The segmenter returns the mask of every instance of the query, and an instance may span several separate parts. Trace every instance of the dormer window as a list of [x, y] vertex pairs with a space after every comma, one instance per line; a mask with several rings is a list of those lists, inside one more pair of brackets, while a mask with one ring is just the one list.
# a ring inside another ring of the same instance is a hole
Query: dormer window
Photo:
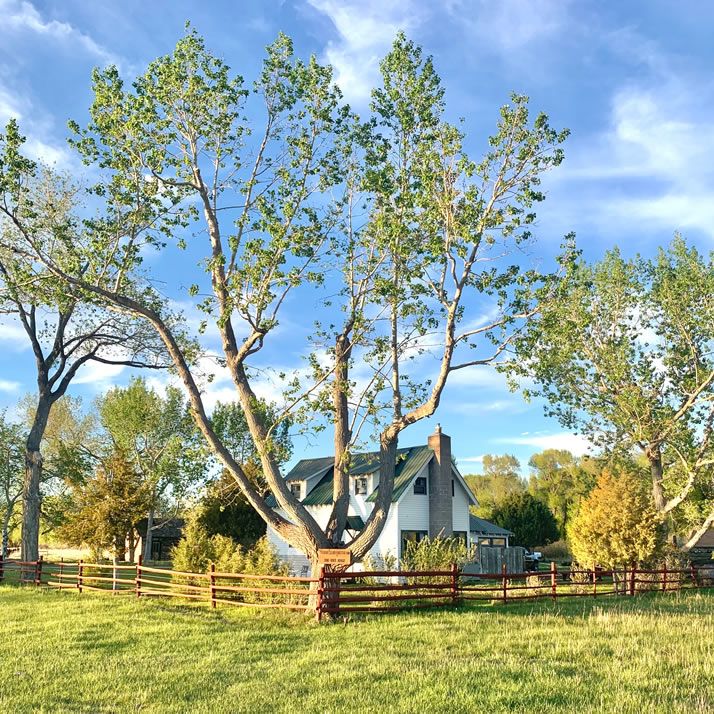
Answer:
[[413, 491], [415, 495], [427, 495], [427, 481], [426, 477], [417, 477], [414, 482], [414, 491]]
[[368, 479], [365, 477], [360, 477], [355, 479], [355, 495], [366, 495], [368, 488]]
[[299, 499], [301, 498], [302, 488], [302, 484], [299, 482], [294, 482], [290, 484], [290, 490], [293, 496]]

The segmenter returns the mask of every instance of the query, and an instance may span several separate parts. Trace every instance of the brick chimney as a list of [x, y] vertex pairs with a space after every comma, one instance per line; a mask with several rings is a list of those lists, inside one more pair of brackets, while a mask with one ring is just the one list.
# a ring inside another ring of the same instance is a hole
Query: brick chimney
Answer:
[[442, 432], [438, 423], [435, 432], [428, 437], [428, 447], [434, 451], [434, 457], [429, 466], [429, 534], [432, 539], [438, 536], [450, 538], [453, 534], [453, 520], [451, 458], [451, 438]]

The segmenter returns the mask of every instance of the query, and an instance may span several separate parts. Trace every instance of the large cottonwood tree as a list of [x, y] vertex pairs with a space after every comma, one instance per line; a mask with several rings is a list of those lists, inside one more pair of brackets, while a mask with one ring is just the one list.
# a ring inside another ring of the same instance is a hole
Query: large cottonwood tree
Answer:
[[[536, 381], [530, 392], [547, 399], [546, 412], [557, 417], [564, 426], [578, 430], [598, 444], [623, 454], [635, 448], [647, 460], [654, 508], [662, 515], [670, 514], [699, 491], [698, 484], [711, 481], [711, 470], [714, 460], [714, 263], [677, 236], [668, 248], [659, 250], [655, 258], [625, 259], [617, 249], [608, 252], [602, 261], [591, 266], [581, 262], [562, 298], [543, 307], [541, 319], [519, 338], [522, 372]], [[709, 512], [697, 526], [690, 543], [714, 523], [714, 503], [710, 503]]]
[[[363, 530], [347, 545], [357, 559], [364, 557], [379, 536], [391, 504], [397, 443], [402, 430], [435, 413], [451, 372], [493, 362], [509, 347], [514, 335], [558, 289], [559, 275], [541, 274], [509, 256], [529, 239], [542, 174], [563, 160], [560, 146], [568, 133], [553, 130], [544, 114], [530, 120], [525, 97], [516, 96], [502, 110], [484, 158], [475, 162], [466, 155], [462, 130], [444, 121], [444, 92], [431, 60], [401, 34], [381, 66], [383, 85], [374, 91], [371, 117], [362, 122], [343, 104], [330, 67], [294, 58], [291, 40], [282, 35], [268, 48], [262, 71], [250, 89], [189, 30], [171, 55], [159, 58], [127, 88], [115, 68], [94, 72], [91, 120], [85, 128], [73, 123], [75, 144], [87, 163], [102, 168], [106, 177], [94, 190], [105, 205], [100, 218], [86, 223], [84, 240], [74, 243], [74, 260], [85, 268], [80, 276], [28, 239], [28, 246], [60, 281], [84, 292], [87, 298], [150, 323], [160, 336], [187, 391], [197, 425], [256, 511], [286, 540], [315, 560], [317, 549], [341, 543], [347, 515], [349, 455], [365, 424], [380, 442], [380, 484], [377, 500]], [[140, 241], [169, 255], [168, 239], [185, 251], [184, 261], [200, 254], [205, 276], [198, 275], [188, 294], [220, 334], [222, 364], [233, 382], [268, 485], [281, 511], [272, 509], [211, 425], [193, 355], [176, 337], [161, 306], [144, 298], [150, 283], [137, 279]], [[334, 508], [324, 531], [283, 482], [272, 434], [285, 418], [333, 427], [335, 445]], [[308, 366], [286, 381], [285, 401], [272, 424], [257, 406], [255, 370], [268, 343], [296, 356], [308, 353]], [[317, 319], [308, 342], [300, 346], [276, 329], [288, 303], [300, 300]]]

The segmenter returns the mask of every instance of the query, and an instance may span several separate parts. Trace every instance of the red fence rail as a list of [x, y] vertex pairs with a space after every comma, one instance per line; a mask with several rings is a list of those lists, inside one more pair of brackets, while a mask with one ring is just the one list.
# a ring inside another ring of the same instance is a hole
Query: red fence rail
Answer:
[[0, 559], [0, 581], [47, 586], [62, 590], [142, 597], [164, 597], [206, 602], [214, 609], [218, 605], [284, 609], [315, 613], [319, 617], [353, 613], [376, 613], [410, 609], [456, 606], [473, 601], [510, 603], [526, 600], [572, 597], [630, 596], [649, 591], [669, 592], [714, 586], [714, 566], [684, 568], [592, 570], [558, 569], [554, 563], [547, 572], [509, 573], [505, 572], [473, 574], [461, 571], [455, 564], [448, 570], [333, 572], [323, 568], [318, 578], [219, 572], [212, 565], [208, 573], [194, 573], [138, 564], [70, 562], [49, 562], [41, 560], [30, 562]]

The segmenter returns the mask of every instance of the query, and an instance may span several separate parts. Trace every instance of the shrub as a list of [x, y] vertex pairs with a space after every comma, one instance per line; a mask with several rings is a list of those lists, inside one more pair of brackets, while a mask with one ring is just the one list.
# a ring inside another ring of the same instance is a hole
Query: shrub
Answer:
[[568, 527], [569, 540], [574, 557], [582, 565], [589, 567], [595, 564], [610, 568], [618, 568], [634, 564], [643, 565], [655, 562], [663, 546], [662, 524], [658, 515], [653, 508], [641, 482], [635, 475], [627, 470], [617, 474], [605, 470], [598, 479], [596, 487], [582, 504], [577, 514]]
[[172, 565], [174, 569], [191, 573], [206, 573], [211, 562], [215, 560], [216, 554], [216, 548], [215, 539], [211, 538], [200, 520], [200, 511], [196, 510], [188, 515], [181, 540], [172, 550]]
[[541, 552], [544, 559], [551, 561], [567, 561], [571, 560], [572, 556], [571, 552], [567, 543], [565, 540], [559, 540], [550, 544], [542, 546], [535, 547], [534, 550]]

